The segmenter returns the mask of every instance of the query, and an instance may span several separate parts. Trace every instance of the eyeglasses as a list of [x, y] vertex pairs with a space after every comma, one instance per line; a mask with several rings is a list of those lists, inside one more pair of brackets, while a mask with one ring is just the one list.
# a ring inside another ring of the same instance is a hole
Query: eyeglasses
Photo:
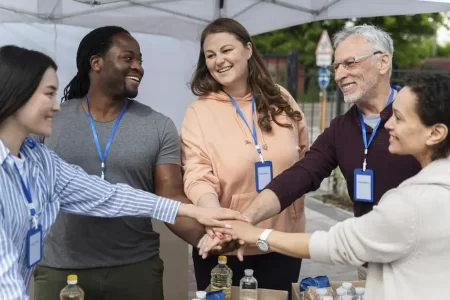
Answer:
[[329, 66], [328, 69], [331, 73], [335, 73], [338, 69], [341, 64], [347, 70], [352, 68], [358, 63], [370, 57], [378, 54], [382, 54], [384, 52], [378, 51], [372, 53], [371, 54], [353, 57], [347, 59], [340, 63], [335, 63]]

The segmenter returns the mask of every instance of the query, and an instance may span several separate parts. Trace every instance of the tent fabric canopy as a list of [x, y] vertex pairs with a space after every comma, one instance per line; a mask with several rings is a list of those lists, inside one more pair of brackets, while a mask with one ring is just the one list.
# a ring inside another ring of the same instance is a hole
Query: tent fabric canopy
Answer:
[[16, 22], [21, 23], [44, 23], [59, 24], [93, 28], [105, 25], [115, 25], [122, 26], [133, 32], [170, 36], [179, 39], [196, 40], [205, 26], [219, 16], [230, 17], [235, 19], [244, 25], [252, 35], [258, 34], [274, 30], [320, 20], [391, 15], [403, 15], [450, 11], [450, 2], [439, 0], [434, 1], [426, 0], [287, 0], [156, 0], [151, 1], [139, 0], [2, 0], [0, 4], [0, 23]]

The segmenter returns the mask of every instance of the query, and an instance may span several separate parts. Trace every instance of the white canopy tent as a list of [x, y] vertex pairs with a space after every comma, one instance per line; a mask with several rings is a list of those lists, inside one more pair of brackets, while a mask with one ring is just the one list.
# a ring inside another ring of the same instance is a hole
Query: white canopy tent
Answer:
[[195, 40], [205, 25], [219, 16], [233, 17], [240, 22], [253, 34], [257, 34], [300, 24], [319, 20], [391, 15], [402, 15], [435, 12], [450, 11], [450, 4], [448, 0], [329, 0], [149, 0], [0, 0], [0, 22], [43, 23], [52, 23], [88, 27], [96, 27], [107, 24], [113, 24], [126, 27], [129, 31], [172, 36], [179, 39], [186, 39]]
[[[186, 108], [194, 99], [187, 86], [198, 56], [198, 38], [201, 31], [208, 23], [220, 16], [232, 17], [244, 25], [252, 35], [319, 20], [391, 15], [400, 15], [450, 11], [450, 3], [446, 0], [288, 0], [281, 1], [273, 0], [155, 0], [151, 1], [133, 0], [0, 0], [0, 45], [12, 44], [41, 51], [53, 57], [59, 65], [60, 95], [63, 89], [76, 72], [75, 58], [79, 42], [86, 33], [93, 28], [106, 25], [119, 25], [130, 31], [140, 44], [143, 55], [145, 73], [137, 100], [149, 105], [168, 116], [180, 127]], [[165, 291], [167, 299], [186, 299], [184, 292], [185, 273], [179, 271], [185, 268], [184, 256], [187, 251], [184, 243], [167, 234], [162, 234], [161, 253], [166, 263], [165, 278], [172, 278], [165, 281]], [[173, 240], [165, 243], [165, 238]], [[177, 282], [177, 287], [173, 287], [173, 282]]]
[[194, 99], [187, 86], [198, 55], [198, 38], [203, 28], [210, 22], [221, 15], [234, 18], [243, 24], [252, 35], [318, 20], [343, 18], [409, 14], [450, 11], [450, 3], [446, 0], [367, 0], [181, 0], [0, 0], [0, 45], [15, 44], [43, 51], [55, 58], [60, 67], [59, 72], [62, 88], [75, 74], [75, 56], [79, 41], [90, 29], [105, 25], [119, 25], [132, 32], [141, 44], [146, 72], [140, 89], [139, 100], [170, 116], [179, 128], [186, 107]]

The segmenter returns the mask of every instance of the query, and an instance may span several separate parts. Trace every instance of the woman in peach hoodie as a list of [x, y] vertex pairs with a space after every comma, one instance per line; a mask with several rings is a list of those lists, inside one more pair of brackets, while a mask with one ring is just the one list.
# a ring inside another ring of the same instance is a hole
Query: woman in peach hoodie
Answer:
[[[308, 148], [307, 129], [303, 114], [295, 101], [287, 91], [274, 83], [255, 47], [247, 30], [240, 24], [232, 19], [220, 18], [207, 26], [201, 35], [201, 49], [197, 67], [192, 80], [192, 92], [200, 97], [187, 108], [181, 131], [182, 162], [184, 169], [184, 184], [186, 195], [194, 204], [204, 207], [224, 207], [239, 211], [243, 211], [271, 179], [301, 159]], [[302, 259], [292, 258], [281, 254], [265, 252], [249, 245], [246, 250], [245, 260], [241, 263], [235, 256], [235, 252], [229, 253], [227, 264], [233, 271], [233, 285], [239, 285], [239, 281], [244, 275], [244, 269], [253, 269], [260, 288], [284, 290], [290, 291], [290, 284], [298, 280]], [[304, 232], [305, 223], [303, 199], [299, 199], [290, 207], [277, 216], [257, 225], [263, 228], [271, 228], [286, 232]], [[211, 269], [217, 265], [217, 256], [201, 257], [197, 251], [192, 251], [198, 290], [203, 290], [209, 285]], [[219, 233], [215, 234], [211, 228], [207, 228], [208, 235], [205, 235], [200, 243], [214, 243], [224, 237]]]

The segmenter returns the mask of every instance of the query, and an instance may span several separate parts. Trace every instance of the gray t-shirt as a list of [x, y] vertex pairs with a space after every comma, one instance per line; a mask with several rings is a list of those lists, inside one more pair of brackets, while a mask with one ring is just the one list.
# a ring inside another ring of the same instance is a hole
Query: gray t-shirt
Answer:
[[[51, 228], [44, 246], [42, 266], [73, 269], [119, 266], [143, 261], [159, 254], [159, 234], [153, 231], [151, 219], [132, 217], [106, 218], [81, 216], [64, 213], [59, 213], [55, 223]], [[136, 101], [130, 101], [127, 109], [115, 133], [105, 164], [105, 179], [112, 183], [126, 183], [133, 187], [154, 193], [154, 181], [153, 174], [156, 164], [180, 164], [180, 149], [178, 132], [171, 119]], [[88, 174], [101, 175], [101, 163], [95, 143], [88, 116], [82, 107], [80, 100], [71, 100], [61, 104], [61, 110], [53, 119], [53, 135], [43, 140], [44, 144], [69, 163], [81, 166]], [[105, 152], [105, 146], [115, 123], [114, 119], [110, 122], [95, 122], [96, 128], [102, 151]]]

